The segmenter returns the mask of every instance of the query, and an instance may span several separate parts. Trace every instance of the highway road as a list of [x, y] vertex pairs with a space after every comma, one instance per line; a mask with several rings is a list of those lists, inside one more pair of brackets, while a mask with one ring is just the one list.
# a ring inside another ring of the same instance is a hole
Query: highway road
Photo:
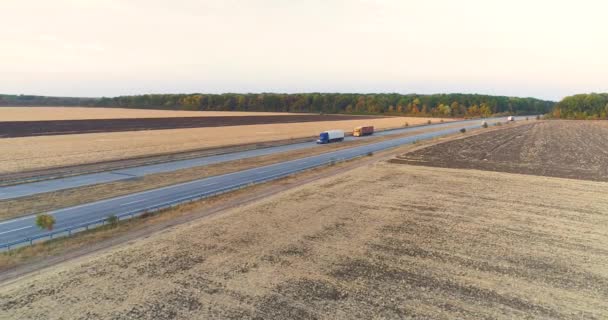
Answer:
[[[138, 178], [151, 174], [164, 173], [195, 167], [208, 165], [283, 152], [316, 147], [323, 147], [317, 145], [313, 142], [306, 142], [251, 150], [184, 160], [173, 161], [164, 163], [147, 165], [134, 167], [118, 170], [89, 174], [36, 182], [13, 185], [12, 186], [0, 187], [0, 200], [4, 200], [34, 195], [41, 193], [56, 191], [98, 184]], [[421, 132], [433, 128], [439, 128], [456, 124], [479, 123], [481, 120], [463, 120], [465, 121], [450, 122], [421, 126], [397, 129], [377, 132], [374, 136], [382, 136], [399, 134], [411, 132]], [[370, 135], [366, 137], [346, 137], [346, 141], [365, 139], [369, 139]]]
[[[49, 212], [56, 218], [55, 229], [61, 229], [105, 218], [113, 214], [117, 215], [129, 212], [140, 212], [149, 208], [173, 202], [181, 199], [185, 200], [231, 187], [243, 186], [257, 180], [279, 178], [299, 171], [324, 165], [332, 161], [346, 160], [365, 155], [371, 152], [376, 152], [426, 139], [457, 133], [460, 127], [430, 132], [422, 132], [416, 135], [388, 140], [361, 146], [344, 149], [304, 158], [279, 163], [222, 175], [206, 178], [184, 183], [118, 197]], [[30, 237], [47, 233], [35, 227], [35, 216], [31, 215], [14, 219], [0, 222], [0, 245], [16, 241], [21, 241]], [[470, 129], [479, 128], [480, 124], [479, 120], [464, 122], [462, 128]], [[487, 119], [488, 123], [492, 124], [505, 118]], [[426, 127], [417, 129], [430, 128]]]

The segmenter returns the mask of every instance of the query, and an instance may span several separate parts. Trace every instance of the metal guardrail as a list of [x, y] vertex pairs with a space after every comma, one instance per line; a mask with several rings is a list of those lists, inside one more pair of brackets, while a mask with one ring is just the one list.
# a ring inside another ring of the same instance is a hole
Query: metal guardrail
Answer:
[[[241, 189], [258, 184], [275, 180], [308, 170], [315, 168], [357, 158], [358, 156], [349, 158], [331, 159], [320, 164], [315, 164], [266, 177], [225, 187], [217, 190], [211, 191], [176, 199], [162, 204], [135, 210], [115, 215], [119, 221], [129, 220], [149, 213], [153, 213], [172, 208], [181, 205], [197, 201]], [[14, 248], [26, 246], [62, 237], [69, 237], [77, 233], [103, 226], [108, 223], [108, 217], [95, 220], [85, 223], [79, 224], [38, 235], [7, 243], [0, 244], [0, 251], [9, 251]], [[359, 157], [366, 156], [361, 154]]]

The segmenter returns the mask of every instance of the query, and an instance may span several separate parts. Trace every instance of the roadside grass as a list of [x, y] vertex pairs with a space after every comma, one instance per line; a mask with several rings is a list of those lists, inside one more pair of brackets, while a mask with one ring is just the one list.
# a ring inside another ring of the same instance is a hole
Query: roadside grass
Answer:
[[21, 264], [27, 261], [33, 260], [33, 258], [42, 259], [55, 255], [60, 252], [68, 251], [79, 248], [86, 245], [90, 245], [107, 239], [128, 230], [133, 226], [137, 224], [137, 221], [122, 221], [113, 226], [108, 225], [75, 234], [70, 237], [62, 237], [39, 243], [29, 246], [25, 246], [4, 252], [0, 255], [0, 270], [6, 270]]

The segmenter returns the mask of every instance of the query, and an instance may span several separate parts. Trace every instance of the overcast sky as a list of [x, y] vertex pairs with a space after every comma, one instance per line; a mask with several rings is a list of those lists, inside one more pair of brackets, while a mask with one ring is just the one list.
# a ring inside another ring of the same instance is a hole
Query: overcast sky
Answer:
[[301, 0], [0, 0], [0, 93], [14, 93], [69, 96], [107, 96], [150, 93], [293, 92], [374, 92], [429, 93], [467, 92], [559, 99], [573, 93], [608, 91], [608, 1], [600, 0]]

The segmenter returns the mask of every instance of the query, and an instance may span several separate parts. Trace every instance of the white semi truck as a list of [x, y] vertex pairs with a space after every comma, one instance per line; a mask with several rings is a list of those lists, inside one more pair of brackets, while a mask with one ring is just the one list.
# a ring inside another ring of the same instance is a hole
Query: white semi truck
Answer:
[[344, 131], [340, 130], [329, 130], [320, 133], [319, 138], [317, 141], [317, 144], [323, 144], [342, 141], [344, 140]]

